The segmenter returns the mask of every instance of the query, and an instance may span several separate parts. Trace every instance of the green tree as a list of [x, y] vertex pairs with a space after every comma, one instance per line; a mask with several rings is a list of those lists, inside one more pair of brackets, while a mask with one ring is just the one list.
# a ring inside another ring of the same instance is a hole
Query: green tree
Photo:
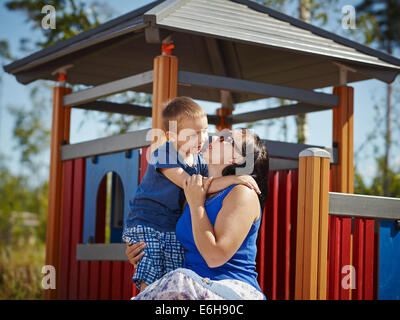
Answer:
[[[364, 40], [366, 44], [377, 43], [379, 48], [385, 50], [389, 55], [393, 54], [395, 48], [400, 47], [400, 2], [397, 0], [363, 0], [356, 8], [359, 18], [359, 26], [364, 32], [365, 36]], [[389, 196], [391, 188], [393, 176], [391, 172], [389, 160], [391, 156], [391, 150], [394, 143], [392, 136], [393, 109], [394, 105], [393, 100], [393, 84], [387, 84], [385, 127], [385, 132], [383, 136], [384, 142], [384, 149], [383, 164], [379, 158], [379, 170], [382, 170], [382, 177], [376, 181], [382, 181], [383, 196]]]

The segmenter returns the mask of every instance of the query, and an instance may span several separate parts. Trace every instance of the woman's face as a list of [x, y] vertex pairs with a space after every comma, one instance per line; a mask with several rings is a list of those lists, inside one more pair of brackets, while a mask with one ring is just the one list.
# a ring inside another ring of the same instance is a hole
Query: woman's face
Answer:
[[207, 149], [203, 153], [203, 157], [208, 165], [224, 165], [228, 166], [234, 163], [239, 163], [243, 161], [243, 157], [241, 153], [242, 148], [242, 144], [245, 142], [242, 136], [243, 136], [240, 130], [231, 130], [225, 129], [217, 134], [219, 136], [212, 136], [211, 139], [212, 139]]

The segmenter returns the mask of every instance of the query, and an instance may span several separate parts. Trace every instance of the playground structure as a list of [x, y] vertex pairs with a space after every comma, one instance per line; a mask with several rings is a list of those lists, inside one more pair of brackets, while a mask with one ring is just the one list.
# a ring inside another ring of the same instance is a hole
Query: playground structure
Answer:
[[[258, 243], [257, 270], [261, 287], [268, 299], [400, 299], [400, 231], [400, 199], [353, 195], [353, 89], [348, 83], [373, 78], [392, 83], [400, 69], [400, 60], [246, 0], [170, 0], [155, 2], [6, 66], [5, 70], [25, 84], [41, 79], [59, 80], [53, 92], [53, 107], [46, 257], [46, 264], [55, 266], [57, 271], [57, 289], [45, 291], [48, 299], [128, 299], [137, 292], [131, 282], [133, 270], [127, 261], [121, 235], [129, 200], [133, 197], [147, 167], [146, 156], [157, 145], [145, 137], [150, 129], [69, 145], [71, 107], [152, 117], [152, 129], [162, 129], [161, 114], [163, 104], [171, 98], [182, 95], [222, 103], [214, 115], [208, 115], [209, 123], [221, 129], [240, 123], [332, 109], [333, 117], [332, 147], [323, 147], [264, 140], [271, 157], [270, 192], [265, 208]], [[234, 104], [273, 96], [299, 102], [294, 104], [233, 115]], [[129, 90], [153, 94], [153, 108], [128, 104], [119, 104], [98, 99]], [[89, 89], [73, 92], [65, 83], [91, 85]], [[111, 171], [111, 200], [107, 203], [107, 175]], [[329, 86], [335, 87], [332, 94], [314, 91]], [[111, 217], [106, 218], [106, 205], [110, 205]], [[111, 232], [106, 235], [106, 224]]]

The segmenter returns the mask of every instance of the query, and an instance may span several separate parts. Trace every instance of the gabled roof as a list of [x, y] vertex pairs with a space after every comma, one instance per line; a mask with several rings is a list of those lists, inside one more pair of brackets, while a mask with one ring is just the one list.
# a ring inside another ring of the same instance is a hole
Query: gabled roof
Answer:
[[[176, 47], [173, 52], [179, 59], [179, 69], [189, 71], [220, 75], [293, 87], [312, 89], [335, 85], [339, 83], [339, 64], [349, 67], [348, 82], [352, 82], [374, 78], [387, 82], [392, 82], [400, 70], [400, 60], [384, 53], [339, 36], [248, 0], [160, 0], [112, 20], [100, 26], [63, 41], [10, 64], [4, 67], [5, 71], [15, 75], [20, 82], [26, 84], [38, 79], [56, 79], [50, 73], [62, 65], [73, 64], [73, 68], [68, 71], [68, 82], [75, 84], [96, 85], [150, 70], [154, 57], [160, 54], [160, 44], [150, 43], [149, 30], [164, 37], [171, 34]], [[195, 98], [213, 101], [221, 101], [218, 90], [181, 87], [179, 94], [189, 95]], [[235, 94], [235, 103], [259, 98], [248, 94]], [[151, 92], [151, 85], [141, 88], [142, 92]]]

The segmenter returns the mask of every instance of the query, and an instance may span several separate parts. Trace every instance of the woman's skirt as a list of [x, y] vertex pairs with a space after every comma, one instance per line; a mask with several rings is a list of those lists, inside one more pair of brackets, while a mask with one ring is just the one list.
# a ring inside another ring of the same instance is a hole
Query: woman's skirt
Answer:
[[261, 292], [246, 282], [231, 279], [221, 280], [211, 280], [207, 278], [203, 278], [191, 270], [183, 268], [179, 268], [168, 273], [161, 278], [145, 288], [142, 292], [137, 295], [133, 300], [262, 300], [266, 298]]

